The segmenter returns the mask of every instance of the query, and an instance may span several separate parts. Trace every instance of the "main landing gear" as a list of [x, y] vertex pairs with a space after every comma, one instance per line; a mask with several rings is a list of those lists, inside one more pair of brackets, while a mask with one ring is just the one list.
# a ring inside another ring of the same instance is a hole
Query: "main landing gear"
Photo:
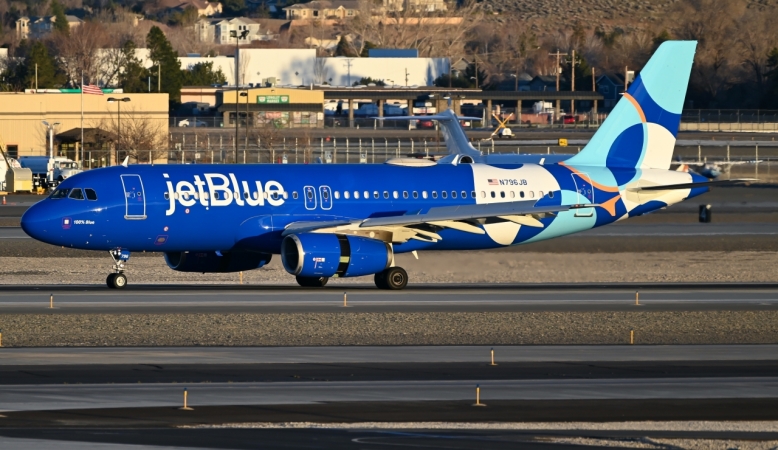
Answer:
[[408, 281], [408, 276], [406, 271], [400, 267], [390, 267], [381, 272], [374, 274], [374, 282], [379, 289], [392, 290], [400, 290], [406, 288]]
[[109, 274], [106, 280], [107, 286], [112, 289], [121, 289], [127, 286], [127, 278], [124, 273], [126, 261], [130, 258], [130, 254], [129, 250], [115, 249], [108, 252], [115, 263], [112, 267], [113, 273]]

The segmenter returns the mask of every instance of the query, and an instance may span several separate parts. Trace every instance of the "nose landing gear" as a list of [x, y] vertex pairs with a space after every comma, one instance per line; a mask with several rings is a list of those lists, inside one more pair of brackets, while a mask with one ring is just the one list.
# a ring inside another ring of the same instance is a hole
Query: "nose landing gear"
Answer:
[[125, 265], [130, 256], [130, 250], [115, 249], [108, 251], [115, 264], [112, 267], [113, 272], [109, 274], [106, 280], [107, 286], [112, 289], [121, 289], [127, 286], [127, 277], [124, 275]]

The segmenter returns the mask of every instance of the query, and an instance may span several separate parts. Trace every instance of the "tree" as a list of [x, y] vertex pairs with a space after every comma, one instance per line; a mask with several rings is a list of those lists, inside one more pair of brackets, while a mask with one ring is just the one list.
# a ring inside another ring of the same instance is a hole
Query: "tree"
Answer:
[[24, 85], [34, 89], [36, 85], [36, 65], [37, 67], [37, 85], [39, 89], [61, 87], [64, 83], [64, 77], [57, 69], [56, 63], [49, 53], [45, 45], [40, 41], [35, 41], [32, 44], [26, 57], [24, 66], [19, 67], [22, 71], [19, 78], [23, 80]]
[[352, 48], [345, 36], [341, 36], [335, 51], [335, 56], [355, 57], [359, 55], [355, 52]]
[[217, 84], [222, 84], [226, 83], [226, 78], [221, 69], [213, 70], [213, 62], [201, 62], [192, 66], [190, 70], [183, 70], [183, 84], [187, 86], [205, 86]]
[[58, 54], [58, 60], [66, 78], [66, 82], [71, 85], [80, 85], [82, 73], [87, 81], [93, 81], [97, 79], [99, 69], [98, 52], [101, 47], [107, 44], [105, 30], [101, 24], [93, 22], [86, 22], [72, 31], [69, 35], [62, 36], [53, 42]]
[[177, 53], [173, 49], [171, 45], [159, 27], [155, 26], [150, 29], [147, 38], [147, 47], [149, 50], [149, 57], [157, 66], [161, 68], [161, 91], [168, 93], [171, 106], [180, 103], [180, 91], [183, 84], [182, 75]]
[[64, 7], [60, 4], [58, 0], [52, 0], [51, 7], [51, 12], [54, 17], [55, 21], [53, 27], [55, 30], [64, 34], [69, 34], [69, 25], [65, 14]]
[[119, 84], [127, 93], [146, 92], [148, 89], [147, 81], [149, 76], [149, 70], [142, 66], [141, 63], [135, 55], [136, 45], [132, 40], [128, 40], [123, 46], [121, 50], [121, 59], [123, 62], [123, 69], [119, 74]]
[[226, 0], [222, 2], [224, 16], [229, 17], [231, 16], [234, 17], [240, 16], [244, 14], [246, 8], [244, 0]]

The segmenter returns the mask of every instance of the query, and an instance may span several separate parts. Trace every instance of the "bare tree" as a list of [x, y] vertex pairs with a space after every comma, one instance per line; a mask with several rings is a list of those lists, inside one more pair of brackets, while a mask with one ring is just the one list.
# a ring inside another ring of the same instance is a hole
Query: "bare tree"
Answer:
[[113, 143], [115, 149], [119, 151], [119, 158], [126, 156], [139, 163], [146, 163], [167, 158], [167, 141], [165, 119], [153, 118], [149, 115], [130, 106], [122, 110], [120, 122], [112, 113], [108, 119], [103, 119], [92, 126], [108, 132], [117, 137]]
[[762, 99], [766, 92], [766, 85], [768, 57], [769, 52], [778, 45], [778, 36], [770, 16], [754, 9], [749, 9], [737, 21], [735, 34], [738, 38], [737, 42], [740, 56], [745, 66], [751, 73], [753, 83], [756, 85], [757, 91], [755, 96], [757, 100]]
[[75, 28], [67, 35], [58, 35], [53, 42], [58, 54], [60, 65], [67, 78], [67, 83], [73, 86], [81, 84], [82, 72], [86, 80], [97, 80], [99, 68], [98, 50], [107, 43], [106, 32], [105, 28], [100, 24], [92, 22], [87, 22]]

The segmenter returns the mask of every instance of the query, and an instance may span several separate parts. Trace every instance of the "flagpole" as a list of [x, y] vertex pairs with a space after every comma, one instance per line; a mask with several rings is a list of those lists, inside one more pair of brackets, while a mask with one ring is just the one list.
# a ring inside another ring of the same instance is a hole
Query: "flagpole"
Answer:
[[82, 69], [81, 80], [81, 128], [80, 159], [78, 154], [76, 159], [81, 161], [81, 169], [83, 170], [84, 166], [84, 162], [83, 158], [84, 152], [84, 95], [83, 88], [84, 80], [83, 71]]

